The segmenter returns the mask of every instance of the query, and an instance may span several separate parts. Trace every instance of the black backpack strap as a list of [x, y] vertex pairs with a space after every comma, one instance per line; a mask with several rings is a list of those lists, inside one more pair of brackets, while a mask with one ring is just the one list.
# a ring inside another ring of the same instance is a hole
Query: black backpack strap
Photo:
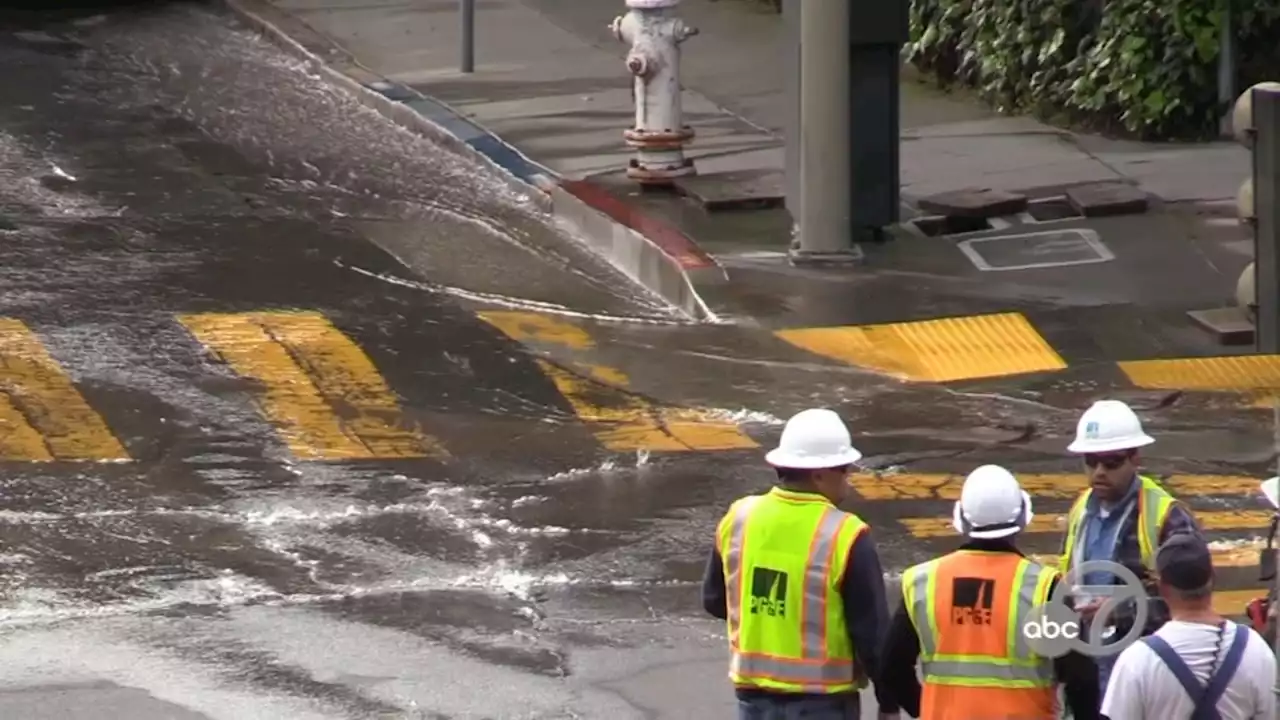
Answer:
[[1205, 714], [1204, 710], [1210, 710], [1214, 709], [1231, 681], [1239, 669], [1249, 638], [1249, 629], [1242, 625], [1236, 625], [1236, 631], [1231, 645], [1221, 665], [1211, 678], [1197, 707], [1197, 714], [1193, 717], [1219, 717], [1215, 709], [1212, 715]]
[[1201, 700], [1205, 693], [1205, 688], [1198, 680], [1184, 661], [1162, 638], [1153, 635], [1142, 638], [1143, 642], [1156, 653], [1183, 687], [1199, 712]]

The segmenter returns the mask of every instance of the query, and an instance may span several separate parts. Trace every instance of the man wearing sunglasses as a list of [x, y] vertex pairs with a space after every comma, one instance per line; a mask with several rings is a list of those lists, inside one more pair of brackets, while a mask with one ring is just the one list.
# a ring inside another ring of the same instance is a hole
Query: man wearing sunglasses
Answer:
[[[1200, 534], [1200, 529], [1189, 509], [1175, 499], [1157, 480], [1139, 474], [1139, 449], [1156, 442], [1143, 431], [1141, 421], [1127, 404], [1113, 399], [1095, 402], [1079, 419], [1075, 440], [1067, 450], [1082, 457], [1090, 485], [1069, 510], [1060, 568], [1064, 576], [1077, 564], [1087, 561], [1107, 561], [1123, 565], [1145, 581], [1150, 597], [1159, 598], [1154, 575], [1156, 550], [1168, 537], [1180, 533]], [[1148, 621], [1142, 634], [1151, 634], [1168, 620], [1168, 610], [1159, 600], [1149, 603]], [[1120, 580], [1106, 571], [1087, 573], [1076, 581], [1087, 586], [1116, 585]], [[1115, 617], [1113, 638], [1123, 638], [1131, 630], [1133, 619], [1122, 612]], [[1105, 689], [1115, 656], [1099, 658], [1100, 688]], [[1075, 609], [1088, 618], [1102, 600], [1079, 598]]]

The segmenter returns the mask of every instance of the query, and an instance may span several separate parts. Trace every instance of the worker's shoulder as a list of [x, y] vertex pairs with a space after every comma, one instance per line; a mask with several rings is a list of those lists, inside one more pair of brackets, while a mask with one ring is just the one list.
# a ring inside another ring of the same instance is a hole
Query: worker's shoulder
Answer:
[[945, 553], [911, 565], [904, 569], [903, 574], [904, 579], [917, 574], [930, 572], [936, 568], [953, 555], [953, 553]]
[[1232, 623], [1238, 627], [1242, 627], [1246, 632], [1247, 643], [1244, 650], [1246, 658], [1253, 662], [1260, 661], [1273, 667], [1277, 664], [1274, 650], [1263, 635], [1248, 625]]
[[769, 493], [763, 492], [744, 495], [732, 501], [727, 509], [727, 514], [748, 506], [764, 498]]
[[837, 507], [832, 508], [838, 515], [842, 523], [841, 531], [846, 531], [853, 530], [858, 538], [871, 535], [872, 526], [856, 513]]
[[1027, 563], [1027, 576], [1031, 577], [1033, 573], [1037, 581], [1047, 580], [1051, 591], [1061, 579], [1061, 572], [1059, 568], [1056, 564], [1050, 564], [1041, 562], [1034, 558], [1028, 557], [1024, 557]]
[[732, 501], [721, 517], [720, 524], [723, 525], [730, 522], [745, 511], [750, 509], [750, 506], [765, 496], [765, 492], [758, 494], [750, 494], [742, 496]]
[[1057, 563], [1050, 563], [1042, 561], [1036, 557], [1028, 555], [1022, 553], [1020, 548], [1016, 554], [1022, 558], [1028, 565], [1031, 569], [1045, 569], [1057, 572], [1058, 567]]

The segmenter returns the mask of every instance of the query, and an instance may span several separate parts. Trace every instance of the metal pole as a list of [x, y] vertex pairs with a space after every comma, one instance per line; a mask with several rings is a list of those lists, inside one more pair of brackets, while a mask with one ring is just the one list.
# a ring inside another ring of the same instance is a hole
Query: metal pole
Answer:
[[800, 133], [801, 128], [800, 91], [802, 80], [800, 53], [800, 43], [802, 4], [801, 0], [783, 0], [783, 16], [786, 41], [784, 63], [786, 81], [784, 85], [786, 112], [784, 129], [785, 151], [785, 206], [791, 215], [793, 226], [799, 221], [801, 209], [800, 198], [800, 180], [801, 158]]
[[[1269, 602], [1266, 603], [1264, 629], [1271, 627], [1272, 620], [1270, 615], [1273, 602], [1280, 602], [1280, 572], [1277, 568], [1276, 562], [1272, 559], [1271, 564], [1273, 575], [1272, 579], [1274, 599], [1268, 598]], [[1273, 449], [1276, 453], [1280, 453], [1280, 398], [1273, 398]], [[1280, 628], [1271, 628], [1274, 634], [1272, 640], [1274, 652], [1280, 657]], [[1280, 666], [1278, 666], [1273, 693], [1280, 696]], [[1267, 545], [1271, 547], [1271, 542], [1275, 537], [1274, 524]], [[1280, 476], [1280, 462], [1277, 462], [1277, 475]], [[1280, 626], [1280, 617], [1275, 622]], [[1280, 507], [1274, 510], [1280, 513]]]
[[475, 0], [459, 0], [461, 41], [461, 48], [460, 69], [462, 73], [473, 73], [475, 68], [475, 50], [474, 46], [475, 34]]
[[1223, 20], [1220, 36], [1220, 48], [1217, 75], [1218, 94], [1220, 105], [1226, 109], [1226, 113], [1223, 118], [1223, 128], [1224, 132], [1232, 131], [1229, 127], [1232, 106], [1236, 99], [1235, 78], [1236, 72], [1233, 21], [1233, 0], [1223, 0]]
[[1220, 52], [1218, 66], [1218, 94], [1220, 102], [1225, 106], [1230, 107], [1237, 95], [1234, 88], [1235, 78], [1235, 52], [1233, 30], [1232, 3], [1228, 0], [1224, 0], [1223, 19], [1220, 36]]
[[1256, 324], [1257, 349], [1264, 354], [1280, 354], [1280, 90], [1252, 89], [1253, 125], [1256, 130], [1253, 147], [1253, 174], [1255, 210], [1255, 246], [1256, 298], [1258, 305]]
[[799, 242], [792, 256], [793, 262], [840, 262], [854, 259], [850, 205], [852, 179], [850, 155], [850, 67], [849, 0], [803, 0], [800, 33], [800, 61], [802, 80], [800, 89], [801, 151]]

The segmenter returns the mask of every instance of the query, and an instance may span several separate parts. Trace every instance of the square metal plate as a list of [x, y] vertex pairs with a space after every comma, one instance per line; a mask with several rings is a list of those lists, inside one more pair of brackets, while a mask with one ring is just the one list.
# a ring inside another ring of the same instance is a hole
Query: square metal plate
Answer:
[[1116, 259], [1114, 255], [1101, 240], [1097, 232], [1089, 229], [1065, 229], [970, 239], [957, 243], [960, 249], [980, 271], [1007, 271], [1070, 266], [1106, 262]]

